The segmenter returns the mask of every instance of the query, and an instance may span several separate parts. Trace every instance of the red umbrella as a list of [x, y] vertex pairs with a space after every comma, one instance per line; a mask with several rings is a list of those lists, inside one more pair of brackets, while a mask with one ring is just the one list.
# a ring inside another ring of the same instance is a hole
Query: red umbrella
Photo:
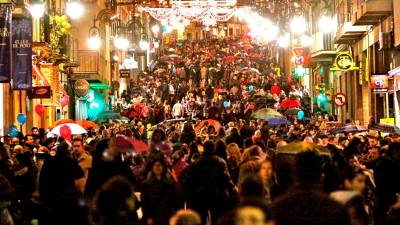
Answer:
[[143, 141], [140, 139], [133, 138], [129, 138], [130, 143], [131, 142], [134, 147], [136, 153], [147, 152], [149, 149], [148, 145]]
[[225, 56], [225, 61], [230, 62], [232, 62], [234, 58], [234, 56], [230, 55], [226, 57]]
[[199, 133], [203, 127], [207, 124], [209, 125], [207, 126], [212, 126], [214, 127], [216, 131], [220, 131], [218, 130], [222, 127], [220, 123], [216, 120], [210, 119], [206, 119], [208, 120], [203, 120], [195, 129], [196, 133]]
[[289, 108], [300, 107], [301, 105], [301, 103], [299, 101], [290, 99], [286, 99], [288, 100], [285, 100], [280, 103], [280, 107], [283, 108]]

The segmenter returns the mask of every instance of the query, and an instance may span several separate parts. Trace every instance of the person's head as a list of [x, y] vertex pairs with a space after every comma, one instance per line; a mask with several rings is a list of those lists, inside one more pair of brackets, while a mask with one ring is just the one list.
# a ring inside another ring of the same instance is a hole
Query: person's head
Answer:
[[24, 138], [24, 142], [26, 145], [30, 145], [34, 144], [34, 139], [32, 135], [26, 135]]
[[227, 154], [227, 158], [232, 160], [239, 164], [241, 159], [241, 155], [239, 147], [236, 143], [231, 143], [227, 145], [226, 150]]
[[79, 156], [83, 154], [85, 150], [84, 149], [84, 145], [82, 139], [78, 138], [74, 138], [76, 139], [73, 139], [72, 144], [74, 155], [75, 153], [78, 157]]
[[215, 154], [225, 160], [227, 160], [227, 156], [226, 147], [225, 143], [221, 140], [218, 140], [215, 145]]
[[263, 181], [269, 181], [273, 176], [274, 172], [272, 162], [269, 160], [264, 160], [261, 164], [259, 172], [259, 174]]
[[39, 135], [39, 129], [36, 127], [32, 127], [31, 132], [33, 135]]
[[239, 196], [241, 201], [247, 200], [250, 199], [260, 199], [264, 198], [265, 192], [262, 178], [257, 174], [251, 174], [251, 173], [240, 179], [239, 185]]
[[215, 154], [215, 146], [213, 142], [211, 141], [206, 141], [203, 145], [203, 155], [206, 156], [210, 156]]
[[262, 202], [258, 201], [253, 201], [249, 202], [245, 202], [240, 205], [235, 211], [235, 225], [263, 225], [267, 224], [268, 216], [268, 212], [267, 208]]
[[366, 186], [366, 177], [363, 173], [359, 168], [348, 168], [344, 175], [344, 179], [343, 184], [345, 188], [345, 189], [360, 192], [358, 193], [362, 193]]
[[63, 140], [64, 141], [59, 141], [61, 142], [57, 145], [56, 150], [56, 155], [59, 156], [65, 156], [69, 157], [70, 155], [69, 149], [69, 145]]
[[94, 199], [90, 213], [90, 223], [98, 225], [111, 225], [115, 224], [134, 225], [138, 223], [137, 218], [136, 210], [137, 208], [133, 185], [126, 179], [119, 176], [117, 176], [110, 179], [102, 185], [102, 186], [97, 192]]
[[196, 212], [192, 210], [188, 209], [184, 210], [183, 209], [178, 211], [170, 218], [169, 225], [201, 225], [201, 219], [200, 215]]
[[376, 146], [372, 147], [369, 147], [368, 152], [368, 156], [370, 160], [375, 160], [381, 157], [380, 151], [380, 147]]
[[304, 151], [306, 152], [301, 152], [296, 155], [296, 161], [295, 168], [297, 180], [300, 184], [316, 184], [320, 182], [321, 181], [322, 171], [322, 160], [320, 155], [315, 151]]
[[387, 153], [387, 155], [391, 158], [396, 161], [400, 161], [400, 144], [399, 142], [395, 142], [391, 144], [390, 143]]
[[157, 178], [161, 178], [161, 176], [167, 172], [167, 165], [165, 161], [161, 158], [156, 158], [150, 163], [150, 167], [152, 175], [153, 175]]
[[13, 137], [11, 140], [11, 144], [12, 146], [19, 145], [19, 139], [17, 137]]

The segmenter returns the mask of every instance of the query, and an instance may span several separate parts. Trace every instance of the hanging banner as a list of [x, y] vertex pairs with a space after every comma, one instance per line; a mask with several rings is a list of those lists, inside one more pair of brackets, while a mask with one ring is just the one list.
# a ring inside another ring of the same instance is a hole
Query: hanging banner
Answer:
[[14, 18], [12, 21], [12, 43], [13, 75], [13, 90], [32, 90], [32, 23], [31, 19], [25, 18]]
[[10, 62], [11, 56], [11, 36], [12, 14], [12, 4], [0, 4], [0, 83], [5, 83], [10, 82], [11, 78], [11, 60]]

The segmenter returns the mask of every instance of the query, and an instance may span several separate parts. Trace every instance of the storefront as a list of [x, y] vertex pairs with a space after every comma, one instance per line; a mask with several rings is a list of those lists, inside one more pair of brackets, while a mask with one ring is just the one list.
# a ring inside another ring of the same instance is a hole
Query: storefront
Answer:
[[394, 78], [393, 79], [393, 101], [394, 110], [395, 124], [396, 126], [400, 127], [400, 67], [398, 67], [388, 72], [390, 77]]
[[74, 110], [75, 114], [74, 118], [77, 120], [90, 120], [94, 121], [97, 119], [97, 115], [105, 111], [106, 111], [108, 102], [108, 90], [110, 87], [99, 80], [97, 74], [86, 74], [86, 76], [82, 74], [73, 74], [73, 85], [74, 95], [72, 100], [75, 104], [75, 109], [69, 109]]

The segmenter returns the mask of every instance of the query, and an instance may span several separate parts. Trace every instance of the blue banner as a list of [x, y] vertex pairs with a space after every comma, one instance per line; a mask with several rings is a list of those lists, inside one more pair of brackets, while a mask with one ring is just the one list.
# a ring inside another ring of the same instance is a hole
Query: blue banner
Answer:
[[14, 90], [32, 90], [32, 22], [30, 18], [14, 18], [12, 21], [12, 49], [13, 87]]
[[6, 83], [10, 82], [11, 76], [11, 39], [12, 12], [12, 4], [0, 4], [0, 83]]

